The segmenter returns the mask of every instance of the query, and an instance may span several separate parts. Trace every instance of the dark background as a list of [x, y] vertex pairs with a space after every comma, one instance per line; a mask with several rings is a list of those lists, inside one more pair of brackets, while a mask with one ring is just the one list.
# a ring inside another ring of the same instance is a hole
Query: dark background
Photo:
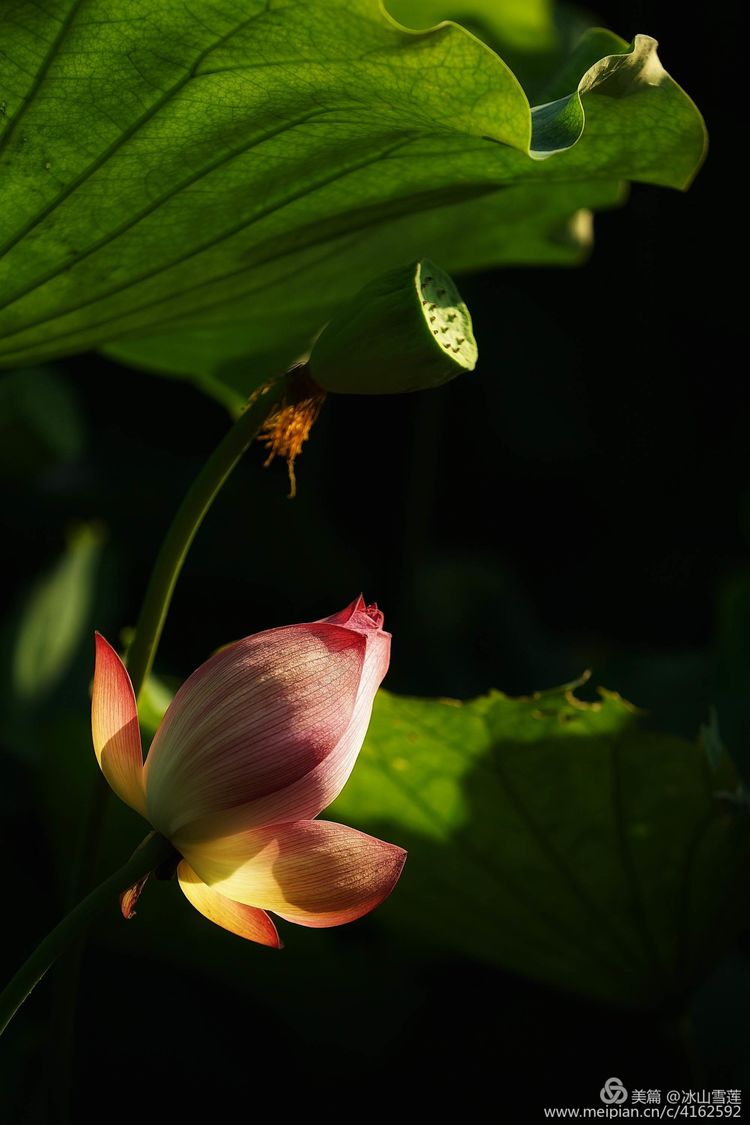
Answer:
[[[387, 687], [399, 693], [468, 697], [495, 686], [517, 694], [572, 679], [588, 666], [602, 682], [648, 710], [647, 723], [692, 737], [717, 703], [723, 737], [741, 765], [748, 735], [748, 415], [736, 387], [745, 315], [724, 276], [735, 245], [739, 203], [733, 181], [732, 71], [725, 52], [734, 35], [706, 8], [631, 1], [597, 4], [604, 23], [628, 39], [641, 30], [662, 40], [661, 60], [705, 112], [713, 143], [708, 163], [687, 195], [636, 185], [626, 208], [597, 217], [593, 258], [581, 270], [509, 270], [462, 281], [482, 354], [478, 372], [427, 396], [329, 400], [298, 467], [299, 496], [290, 503], [282, 464], [261, 472], [262, 452], [250, 452], [204, 524], [180, 582], [157, 661], [161, 672], [181, 679], [222, 642], [265, 627], [329, 614], [362, 590], [382, 606], [395, 641]], [[693, 1055], [688, 1057], [665, 1013], [625, 1015], [474, 963], [385, 943], [374, 918], [336, 932], [289, 937], [286, 967], [252, 951], [241, 987], [222, 977], [220, 964], [232, 939], [183, 912], [172, 931], [173, 965], [102, 927], [85, 962], [75, 1034], [47, 1038], [51, 985], [41, 987], [3, 1042], [1, 1120], [53, 1121], [71, 1073], [73, 1122], [167, 1112], [174, 1118], [228, 1110], [257, 1117], [267, 1096], [279, 1107], [320, 1114], [395, 1108], [402, 1084], [416, 1110], [490, 1111], [540, 1121], [543, 1105], [594, 1105], [604, 1078], [617, 1073], [629, 1087], [740, 1086], [747, 1074], [749, 966], [741, 948], [719, 967], [693, 1006]], [[184, 489], [227, 427], [226, 413], [189, 386], [133, 372], [92, 355], [61, 363], [58, 372], [80, 411], [85, 439], [75, 458], [21, 457], [7, 434], [2, 457], [8, 640], [33, 580], [56, 561], [71, 523], [98, 519], [107, 537], [98, 583], [96, 625], [112, 639], [134, 619], [156, 548]], [[24, 727], [33, 745], [24, 758], [14, 729], [2, 805], [6, 824], [4, 935], [12, 965], [58, 915], [67, 865], [34, 784], [39, 748], [65, 708], [80, 714], [83, 755], [89, 652], [83, 651], [37, 727]], [[63, 765], [56, 798], [69, 801], [63, 826], [75, 848], [80, 784], [67, 792]], [[186, 947], [199, 942], [205, 970], [191, 966]], [[137, 843], [137, 826], [125, 819], [124, 838]]]

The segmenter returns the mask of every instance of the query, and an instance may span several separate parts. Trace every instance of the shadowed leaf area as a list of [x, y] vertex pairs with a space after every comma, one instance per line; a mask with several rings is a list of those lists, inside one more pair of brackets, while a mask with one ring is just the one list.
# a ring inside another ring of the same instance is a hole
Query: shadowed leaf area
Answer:
[[[532, 104], [511, 68], [489, 47], [457, 24], [410, 32], [390, 19], [375, 0], [299, 0], [287, 3], [220, 0], [196, 8], [169, 0], [57, 0], [43, 7], [11, 0], [0, 9], [3, 68], [0, 125], [0, 173], [3, 183], [0, 230], [0, 365], [13, 366], [102, 346], [126, 362], [191, 378], [235, 408], [261, 380], [295, 360], [350, 291], [397, 263], [425, 254], [453, 272], [515, 262], [576, 262], [590, 241], [590, 210], [617, 204], [628, 179], [684, 188], [703, 158], [704, 128], [695, 107], [659, 63], [653, 39], [639, 35], [631, 46], [609, 32], [589, 31], [570, 54], [557, 32], [550, 40], [549, 71]], [[523, 21], [510, 5], [504, 40], [523, 42]]]
[[747, 903], [737, 904], [750, 846], [750, 822], [732, 803], [739, 781], [726, 756], [714, 771], [701, 744], [641, 729], [635, 711], [617, 695], [601, 690], [598, 702], [584, 703], [566, 688], [517, 700], [495, 693], [466, 704], [380, 695], [359, 764], [341, 797], [325, 815], [357, 825], [409, 848], [409, 858], [400, 889], [378, 913], [386, 926], [583, 994], [627, 1006], [657, 1006], [679, 996], [700, 978], [717, 954], [716, 941], [728, 942], [746, 920]]

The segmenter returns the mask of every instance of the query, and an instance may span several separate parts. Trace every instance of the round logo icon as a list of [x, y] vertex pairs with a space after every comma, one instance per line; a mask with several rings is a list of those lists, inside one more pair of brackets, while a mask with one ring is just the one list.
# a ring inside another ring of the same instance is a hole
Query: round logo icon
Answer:
[[617, 1104], [626, 1101], [628, 1096], [628, 1092], [619, 1078], [615, 1077], [609, 1077], [600, 1092], [601, 1101], [606, 1104]]

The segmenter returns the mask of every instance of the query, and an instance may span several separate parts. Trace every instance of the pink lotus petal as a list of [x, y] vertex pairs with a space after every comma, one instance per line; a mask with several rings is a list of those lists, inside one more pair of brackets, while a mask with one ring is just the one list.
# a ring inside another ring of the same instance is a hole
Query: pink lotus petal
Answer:
[[327, 623], [344, 625], [367, 633], [373, 630], [381, 630], [384, 620], [384, 616], [375, 602], [368, 606], [361, 593], [354, 601], [344, 609], [334, 614], [320, 620]]
[[282, 947], [275, 925], [268, 915], [263, 911], [232, 900], [205, 885], [194, 872], [187, 862], [183, 860], [179, 865], [177, 872], [180, 886], [188, 901], [201, 913], [212, 922], [244, 938], [269, 947], [278, 948]]
[[367, 641], [367, 648], [355, 700], [346, 728], [328, 754], [296, 780], [246, 803], [238, 803], [233, 807], [196, 820], [178, 832], [179, 845], [183, 847], [194, 843], [240, 832], [257, 826], [312, 819], [336, 799], [351, 774], [368, 730], [375, 694], [387, 671], [390, 653], [390, 634], [374, 631]]
[[96, 633], [96, 659], [91, 712], [93, 744], [100, 767], [110, 786], [121, 799], [137, 812], [145, 816], [145, 805], [142, 752], [135, 697], [127, 671], [116, 652], [100, 634]]
[[347, 626], [325, 621], [273, 629], [247, 638], [216, 654], [192, 675], [178, 691], [152, 744], [145, 767], [149, 820], [181, 848], [187, 842], [223, 835], [250, 826], [316, 815], [336, 796], [349, 774], [364, 737], [375, 691], [387, 668], [390, 639], [364, 611], [363, 622]]
[[290, 921], [310, 927], [329, 927], [352, 921], [371, 911], [391, 893], [401, 873], [406, 857], [405, 850], [340, 824], [318, 821], [302, 821], [251, 831], [200, 845], [188, 853], [190, 865], [212, 889], [239, 902], [269, 910]]

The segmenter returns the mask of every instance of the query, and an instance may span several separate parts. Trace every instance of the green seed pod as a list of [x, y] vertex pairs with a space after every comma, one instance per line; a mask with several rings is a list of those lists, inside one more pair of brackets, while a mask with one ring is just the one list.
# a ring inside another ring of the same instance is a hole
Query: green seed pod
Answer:
[[469, 312], [451, 278], [431, 261], [424, 259], [382, 274], [369, 283], [341, 308], [323, 330], [313, 346], [308, 363], [309, 371], [315, 383], [326, 392], [354, 394], [389, 394], [415, 391], [440, 385], [476, 366], [477, 350]]

